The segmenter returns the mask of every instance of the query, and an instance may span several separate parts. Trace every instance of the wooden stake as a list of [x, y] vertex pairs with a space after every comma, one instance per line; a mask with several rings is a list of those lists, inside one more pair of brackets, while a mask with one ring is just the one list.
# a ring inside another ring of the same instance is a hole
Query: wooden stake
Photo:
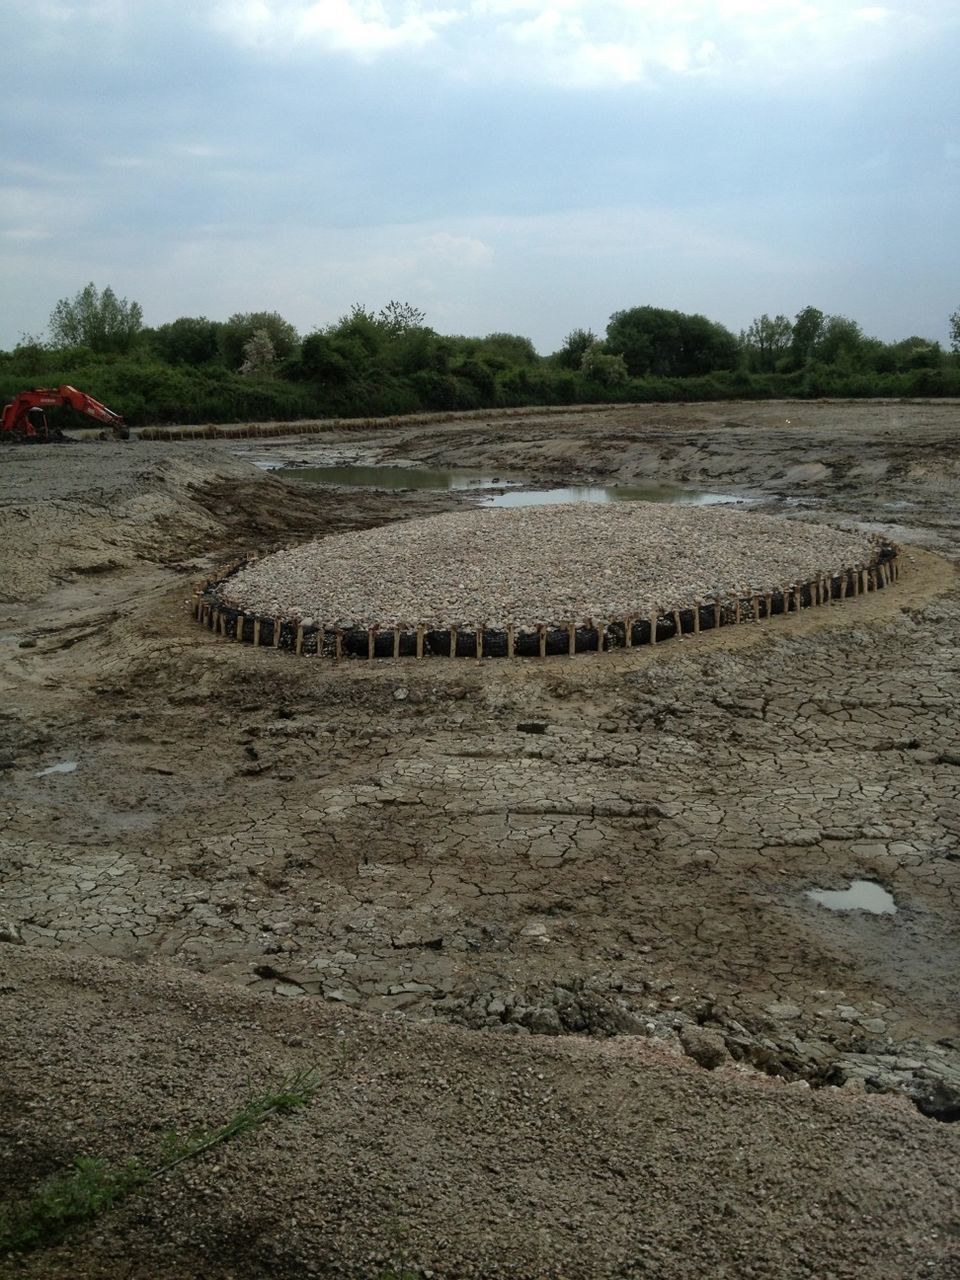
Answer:
[[546, 655], [546, 628], [544, 624], [538, 624], [537, 629], [538, 635], [539, 657], [544, 659]]
[[372, 626], [368, 628], [368, 660], [373, 660], [375, 656], [376, 628]]
[[734, 624], [740, 624], [741, 620], [741, 601], [738, 593], [735, 600], [734, 613]]
[[682, 630], [681, 615], [679, 609], [674, 609], [673, 614], [675, 629], [675, 636], [678, 640], [682, 635]]
[[455, 658], [457, 647], [457, 638], [458, 632], [456, 624], [450, 627], [450, 656]]
[[868, 589], [868, 577], [866, 569], [860, 569], [860, 590], [861, 594], [865, 594]]
[[393, 656], [395, 659], [400, 657], [400, 631], [399, 627], [394, 627], [393, 632], [394, 632], [393, 639]]
[[302, 624], [299, 624], [297, 630], [296, 636], [295, 651], [297, 655], [301, 655], [303, 650], [304, 638], [304, 628]]
[[632, 647], [632, 635], [633, 617], [627, 617], [624, 621], [624, 645], [627, 649]]
[[259, 617], [254, 617], [253, 634], [253, 638], [252, 642], [255, 648], [260, 646], [260, 638], [261, 622]]
[[238, 612], [236, 616], [235, 625], [235, 640], [239, 643], [243, 641], [243, 637], [245, 621], [245, 617], [242, 613]]
[[478, 660], [481, 660], [483, 656], [483, 626], [481, 625], [475, 630], [476, 640], [476, 655]]
[[768, 592], [764, 594], [765, 608], [765, 616], [768, 620], [772, 615], [772, 593]]
[[657, 645], [657, 637], [656, 633], [657, 621], [657, 615], [655, 614], [651, 616], [650, 623], [650, 645]]
[[423, 625], [418, 625], [416, 633], [416, 656], [418, 659], [422, 659], [424, 655], [424, 629]]
[[698, 598], [694, 603], [693, 614], [693, 631], [694, 635], [700, 635], [700, 608], [701, 602]]
[[570, 655], [574, 655], [576, 652], [576, 625], [573, 621], [568, 624], [568, 650]]
[[281, 618], [274, 618], [273, 645], [274, 648], [279, 648], [280, 643], [281, 623]]
[[513, 624], [508, 624], [507, 629], [507, 656], [512, 659], [515, 655], [515, 628]]
[[714, 600], [714, 627], [719, 628], [721, 624], [721, 607], [719, 599]]
[[343, 633], [341, 629], [337, 629], [335, 633], [335, 659], [339, 662], [343, 656]]

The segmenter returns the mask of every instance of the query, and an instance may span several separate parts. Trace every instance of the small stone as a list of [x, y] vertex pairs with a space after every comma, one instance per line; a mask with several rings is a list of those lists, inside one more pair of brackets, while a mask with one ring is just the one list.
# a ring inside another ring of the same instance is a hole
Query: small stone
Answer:
[[325, 988], [323, 992], [325, 999], [329, 1001], [350, 1004], [358, 1004], [360, 1001], [359, 993], [351, 988]]
[[773, 1018], [786, 1020], [793, 1019], [800, 1017], [802, 1013], [800, 1006], [790, 1002], [783, 1001], [781, 1002], [774, 1002], [764, 1007], [765, 1011]]
[[563, 1029], [557, 1010], [548, 1006], [538, 1006], [527, 1011], [522, 1020], [523, 1025], [532, 1033], [546, 1035], [560, 1035]]
[[17, 926], [12, 921], [4, 921], [0, 923], [0, 943], [23, 944], [23, 939]]
[[546, 942], [550, 940], [547, 926], [539, 922], [531, 922], [523, 927], [520, 936], [527, 939]]
[[686, 1054], [707, 1070], [714, 1070], [729, 1056], [721, 1033], [696, 1025], [683, 1027], [679, 1034], [680, 1042]]

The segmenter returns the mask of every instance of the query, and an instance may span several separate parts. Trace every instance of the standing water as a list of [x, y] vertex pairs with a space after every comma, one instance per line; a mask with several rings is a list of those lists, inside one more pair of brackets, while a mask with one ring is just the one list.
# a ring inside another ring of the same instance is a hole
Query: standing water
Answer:
[[856, 880], [844, 891], [806, 890], [806, 896], [821, 905], [836, 911], [859, 910], [875, 914], [891, 914], [896, 912], [895, 900], [887, 890], [877, 883], [863, 880]]
[[518, 507], [527, 505], [639, 501], [703, 505], [737, 501], [728, 495], [691, 490], [676, 485], [652, 484], [621, 486], [572, 485], [548, 489], [530, 489], [524, 478], [487, 471], [465, 469], [431, 470], [399, 466], [282, 466], [273, 471], [279, 478], [312, 484], [377, 488], [391, 490], [448, 490], [465, 491], [502, 490], [481, 499], [483, 505], [498, 507]]

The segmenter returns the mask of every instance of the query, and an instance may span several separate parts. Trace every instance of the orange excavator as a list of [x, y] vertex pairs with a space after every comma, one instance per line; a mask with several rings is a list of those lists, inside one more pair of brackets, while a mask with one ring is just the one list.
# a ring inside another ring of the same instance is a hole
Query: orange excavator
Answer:
[[64, 438], [59, 431], [51, 431], [45, 412], [47, 408], [65, 406], [107, 425], [118, 439], [129, 439], [129, 429], [121, 416], [90, 396], [68, 385], [57, 388], [37, 389], [19, 393], [11, 402], [4, 406], [0, 423], [0, 441], [24, 441], [43, 442]]

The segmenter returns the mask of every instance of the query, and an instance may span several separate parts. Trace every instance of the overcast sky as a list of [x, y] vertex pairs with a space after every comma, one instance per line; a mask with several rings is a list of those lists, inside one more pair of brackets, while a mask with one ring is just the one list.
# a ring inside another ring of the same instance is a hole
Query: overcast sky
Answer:
[[0, 348], [44, 330], [54, 304], [92, 281], [142, 304], [147, 325], [195, 314], [223, 320], [236, 311], [277, 310], [304, 333], [337, 320], [355, 301], [377, 309], [392, 298], [413, 302], [442, 333], [520, 332], [547, 354], [576, 326], [603, 331], [612, 311], [643, 304], [701, 312], [737, 331], [762, 312], [794, 314], [807, 304], [851, 316], [869, 333], [889, 340], [916, 333], [945, 341], [948, 315], [960, 304], [960, 0], [875, 4], [840, 0], [225, 0], [4, 0], [0, 10], [4, 73], [0, 85]]

